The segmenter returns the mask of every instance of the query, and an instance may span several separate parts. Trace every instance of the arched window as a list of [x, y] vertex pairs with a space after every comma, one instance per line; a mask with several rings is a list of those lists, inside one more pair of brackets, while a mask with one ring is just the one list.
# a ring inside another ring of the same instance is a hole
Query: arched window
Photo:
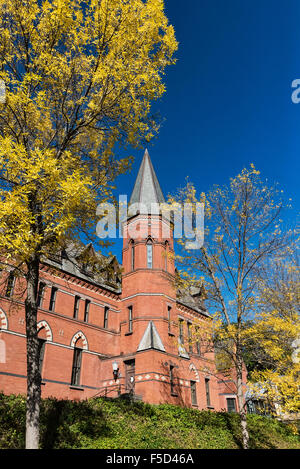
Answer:
[[42, 320], [37, 324], [38, 338], [38, 342], [39, 364], [39, 369], [41, 377], [42, 379], [43, 362], [44, 364], [45, 349], [47, 341], [52, 341], [52, 333], [51, 329], [49, 325], [46, 321]]
[[71, 381], [71, 386], [80, 386], [80, 379], [82, 364], [82, 354], [83, 350], [88, 350], [88, 346], [86, 338], [83, 333], [80, 331], [74, 335], [71, 341], [71, 346], [74, 347], [73, 358], [72, 368]]
[[147, 246], [147, 268], [152, 269], [153, 267], [153, 243], [151, 239], [148, 239], [146, 246]]
[[80, 384], [81, 362], [82, 364], [82, 350], [83, 349], [76, 345], [80, 342], [79, 338], [75, 345], [73, 355], [72, 373], [71, 378], [71, 385], [75, 386], [79, 386]]
[[45, 350], [46, 342], [47, 340], [46, 335], [46, 331], [45, 327], [42, 327], [38, 332], [38, 344], [39, 364], [39, 371], [42, 379], [42, 372], [44, 360]]

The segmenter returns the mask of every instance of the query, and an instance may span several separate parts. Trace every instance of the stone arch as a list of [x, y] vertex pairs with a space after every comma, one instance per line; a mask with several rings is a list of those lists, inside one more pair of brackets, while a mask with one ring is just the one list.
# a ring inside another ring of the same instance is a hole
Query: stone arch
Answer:
[[152, 244], [153, 246], [154, 242], [154, 241], [151, 235], [147, 235], [149, 236], [145, 239], [145, 244]]
[[193, 371], [195, 375], [195, 381], [197, 382], [201, 381], [200, 380], [199, 374], [194, 364], [192, 362], [189, 367], [189, 369], [192, 373]]
[[75, 347], [77, 341], [80, 337], [82, 340], [83, 348], [84, 350], [88, 350], [88, 343], [86, 338], [82, 331], [78, 331], [72, 338], [71, 343], [71, 347]]
[[4, 311], [0, 308], [0, 329], [7, 330], [8, 328], [8, 321], [7, 316]]
[[46, 340], [50, 341], [54, 340], [53, 339], [52, 331], [49, 325], [46, 321], [42, 320], [37, 325], [37, 329], [38, 333], [43, 327], [45, 329], [46, 333]]

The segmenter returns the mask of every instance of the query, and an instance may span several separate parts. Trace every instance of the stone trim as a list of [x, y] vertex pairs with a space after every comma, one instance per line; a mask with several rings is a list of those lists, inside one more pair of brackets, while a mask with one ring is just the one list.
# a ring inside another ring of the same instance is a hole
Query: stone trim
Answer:
[[78, 331], [73, 337], [71, 341], [71, 347], [75, 347], [76, 341], [80, 338], [81, 338], [83, 342], [83, 346], [84, 350], [88, 350], [88, 343], [86, 338], [82, 331]]
[[8, 328], [8, 321], [6, 313], [0, 308], [0, 330], [7, 330]]

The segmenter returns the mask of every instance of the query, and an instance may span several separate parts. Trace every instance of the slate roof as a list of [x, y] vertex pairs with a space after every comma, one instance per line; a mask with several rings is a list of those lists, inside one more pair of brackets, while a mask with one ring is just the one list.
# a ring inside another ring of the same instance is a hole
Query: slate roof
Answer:
[[[160, 186], [151, 161], [149, 154], [146, 148], [144, 155], [138, 174], [130, 200], [129, 205], [129, 215], [130, 213], [130, 205], [137, 203], [143, 204], [147, 209], [146, 214], [151, 212], [151, 203], [165, 203], [165, 199]], [[140, 214], [144, 211], [140, 210]]]
[[105, 256], [101, 253], [95, 251], [92, 243], [85, 245], [78, 243], [71, 243], [63, 249], [58, 251], [53, 255], [43, 259], [43, 263], [59, 269], [65, 272], [104, 288], [114, 292], [118, 294], [121, 293], [121, 268], [115, 256]]
[[177, 302], [187, 307], [192, 309], [197, 312], [205, 316], [212, 317], [207, 311], [204, 305], [204, 301], [205, 297], [203, 289], [200, 286], [197, 290], [194, 286], [190, 288], [178, 288], [176, 296]]

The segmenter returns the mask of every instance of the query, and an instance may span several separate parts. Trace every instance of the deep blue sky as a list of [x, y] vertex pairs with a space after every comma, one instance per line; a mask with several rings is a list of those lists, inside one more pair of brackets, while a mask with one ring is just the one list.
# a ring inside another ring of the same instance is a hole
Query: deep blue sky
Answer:
[[[179, 46], [176, 65], [167, 69], [165, 79], [167, 90], [163, 98], [153, 105], [153, 110], [159, 110], [165, 121], [158, 138], [148, 146], [151, 158], [165, 196], [184, 184], [187, 175], [200, 192], [206, 191], [214, 184], [224, 184], [252, 162], [261, 172], [262, 176], [280, 184], [288, 197], [292, 197], [295, 217], [300, 205], [299, 189], [300, 104], [293, 104], [291, 82], [300, 77], [300, 0], [186, 0], [165, 0], [166, 13], [175, 30]], [[130, 195], [143, 153], [134, 150], [135, 162], [132, 173], [118, 179], [118, 192]]]

